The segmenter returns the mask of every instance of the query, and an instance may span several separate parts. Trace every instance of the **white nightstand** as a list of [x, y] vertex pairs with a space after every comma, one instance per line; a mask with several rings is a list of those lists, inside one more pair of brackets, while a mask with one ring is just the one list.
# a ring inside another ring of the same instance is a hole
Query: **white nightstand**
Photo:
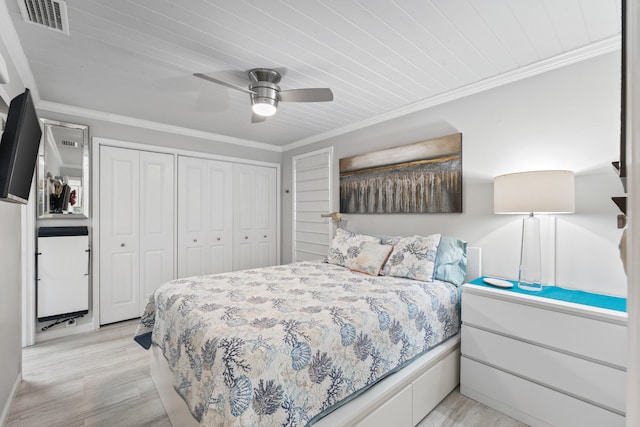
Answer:
[[532, 292], [525, 292], [515, 289], [500, 289], [482, 285], [479, 279], [475, 284], [464, 284], [462, 296], [461, 393], [530, 425], [577, 426], [625, 426], [625, 417], [627, 313], [620, 311], [564, 301]]

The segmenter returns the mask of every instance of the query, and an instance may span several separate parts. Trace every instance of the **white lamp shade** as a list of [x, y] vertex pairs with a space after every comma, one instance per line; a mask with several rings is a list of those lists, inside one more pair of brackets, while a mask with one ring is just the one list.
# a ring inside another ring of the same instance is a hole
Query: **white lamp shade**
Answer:
[[573, 171], [559, 170], [549, 170], [517, 173], [498, 176], [494, 180], [494, 213], [499, 214], [557, 213], [571, 213], [575, 212], [574, 175]]

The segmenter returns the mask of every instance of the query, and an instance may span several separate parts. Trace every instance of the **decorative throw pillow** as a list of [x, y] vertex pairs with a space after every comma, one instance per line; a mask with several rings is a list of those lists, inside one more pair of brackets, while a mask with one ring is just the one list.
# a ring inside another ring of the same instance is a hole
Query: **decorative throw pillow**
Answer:
[[356, 233], [348, 230], [339, 228], [336, 231], [335, 237], [332, 241], [325, 260], [328, 263], [339, 265], [345, 267], [349, 267], [350, 262], [358, 256], [360, 252], [360, 246], [364, 241], [369, 242], [380, 243], [380, 239], [375, 237]]
[[349, 267], [351, 270], [374, 276], [378, 276], [380, 273], [394, 246], [380, 244], [366, 241], [360, 245], [360, 252], [356, 258], [351, 263]]
[[464, 281], [466, 275], [467, 259], [467, 242], [450, 236], [442, 236], [438, 248], [434, 274], [434, 279], [448, 282], [460, 286]]
[[381, 238], [381, 242], [382, 244], [396, 246], [400, 240], [404, 238], [403, 236], [385, 236]]
[[383, 274], [386, 275], [406, 278], [429, 282], [433, 281], [433, 277], [438, 247], [441, 237], [440, 233], [425, 237], [421, 236], [404, 237], [399, 239], [384, 267]]

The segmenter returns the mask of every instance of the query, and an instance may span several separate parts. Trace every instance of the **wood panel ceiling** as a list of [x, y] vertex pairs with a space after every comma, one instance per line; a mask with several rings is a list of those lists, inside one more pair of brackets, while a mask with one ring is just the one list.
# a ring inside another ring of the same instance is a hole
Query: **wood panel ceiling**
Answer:
[[[574, 52], [591, 51], [598, 53], [619, 48], [620, 0], [264, 0], [258, 1], [226, 0], [68, 0], [69, 35], [24, 22], [16, 0], [5, 0], [35, 83], [42, 108], [58, 111], [73, 111], [119, 121], [134, 119], [198, 131], [214, 139], [284, 146], [320, 138], [426, 104], [434, 99], [488, 79], [495, 81], [515, 71]], [[277, 114], [263, 123], [250, 124], [250, 96], [191, 76], [195, 71], [238, 83], [238, 74], [256, 66], [285, 69], [281, 88], [330, 87], [336, 100], [328, 103], [281, 103]]]

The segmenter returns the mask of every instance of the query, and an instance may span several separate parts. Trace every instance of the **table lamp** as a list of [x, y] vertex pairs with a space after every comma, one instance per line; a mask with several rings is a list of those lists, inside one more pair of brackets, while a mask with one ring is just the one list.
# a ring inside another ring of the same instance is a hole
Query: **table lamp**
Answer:
[[523, 219], [521, 249], [518, 282], [518, 287], [523, 289], [537, 291], [542, 289], [541, 278], [541, 253], [540, 224], [539, 219], [533, 214], [546, 214], [573, 213], [575, 209], [574, 182], [574, 172], [565, 170], [546, 170], [515, 173], [498, 176], [494, 178], [494, 214], [529, 214]]

